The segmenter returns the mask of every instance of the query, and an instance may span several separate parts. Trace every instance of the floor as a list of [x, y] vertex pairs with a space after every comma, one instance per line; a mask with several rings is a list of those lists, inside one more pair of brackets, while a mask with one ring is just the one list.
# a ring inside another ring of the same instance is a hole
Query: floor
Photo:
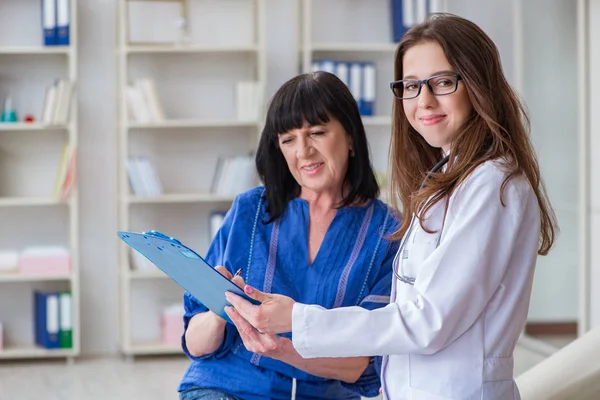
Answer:
[[[177, 399], [176, 387], [188, 364], [187, 358], [181, 357], [138, 358], [131, 362], [121, 357], [114, 358], [83, 358], [70, 365], [62, 361], [22, 362], [0, 363], [0, 400], [81, 400], [94, 399], [129, 400], [133, 399], [156, 400]], [[515, 353], [515, 374], [518, 375], [544, 358], [523, 348], [518, 347]], [[553, 344], [560, 346], [570, 342], [569, 338], [555, 338]]]

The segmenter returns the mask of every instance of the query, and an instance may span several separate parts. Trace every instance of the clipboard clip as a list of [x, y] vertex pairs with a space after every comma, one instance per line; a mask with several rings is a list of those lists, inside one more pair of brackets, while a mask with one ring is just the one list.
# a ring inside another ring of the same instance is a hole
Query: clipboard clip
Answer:
[[160, 232], [155, 230], [152, 230], [147, 232], [143, 232], [143, 235], [146, 235], [155, 237], [163, 239], [171, 242], [178, 245], [182, 245], [180, 241], [174, 237], [170, 237]]

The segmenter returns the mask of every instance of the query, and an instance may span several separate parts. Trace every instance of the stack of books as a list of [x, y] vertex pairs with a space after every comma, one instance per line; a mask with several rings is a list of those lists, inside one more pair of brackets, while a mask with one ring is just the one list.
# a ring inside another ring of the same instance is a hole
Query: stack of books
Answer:
[[362, 62], [355, 61], [349, 62], [326, 59], [315, 60], [312, 65], [312, 71], [323, 71], [331, 73], [337, 76], [349, 88], [359, 107], [360, 114], [364, 116], [373, 116], [375, 112], [376, 86], [376, 72], [375, 63], [366, 61]]
[[163, 191], [162, 185], [154, 168], [148, 157], [141, 156], [139, 157], [129, 157], [127, 161], [127, 171], [129, 180], [133, 193], [137, 196], [158, 196], [162, 195]]
[[70, 0], [42, 0], [42, 8], [43, 42], [45, 46], [70, 46]]
[[165, 120], [163, 108], [159, 100], [154, 80], [147, 78], [142, 78], [134, 81], [127, 86], [125, 90], [125, 94], [127, 102], [129, 120], [131, 121], [143, 123], [160, 122]]
[[74, 84], [70, 80], [64, 79], [59, 79], [46, 89], [46, 91], [41, 118], [41, 122], [46, 125], [62, 125], [67, 124], [69, 120]]
[[67, 143], [64, 147], [58, 169], [53, 192], [53, 196], [64, 201], [68, 199], [75, 182], [76, 166], [76, 151], [74, 147]]
[[254, 157], [251, 155], [242, 155], [244, 156], [222, 157], [218, 159], [216, 168], [211, 187], [211, 193], [219, 195], [235, 195], [255, 187], [257, 183], [257, 176], [255, 170]]
[[70, 292], [47, 292], [35, 291], [34, 311], [35, 319], [34, 323], [35, 341], [38, 346], [49, 349], [68, 348], [72, 348], [73, 344], [72, 337], [73, 333], [72, 296]]

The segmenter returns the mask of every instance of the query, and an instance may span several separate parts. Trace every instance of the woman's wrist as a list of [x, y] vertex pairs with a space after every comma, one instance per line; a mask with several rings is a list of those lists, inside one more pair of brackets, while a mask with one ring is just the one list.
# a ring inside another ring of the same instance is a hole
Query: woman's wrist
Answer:
[[217, 314], [211, 311], [209, 311], [211, 324], [217, 328], [217, 327], [221, 327], [224, 329], [227, 323], [228, 322]]

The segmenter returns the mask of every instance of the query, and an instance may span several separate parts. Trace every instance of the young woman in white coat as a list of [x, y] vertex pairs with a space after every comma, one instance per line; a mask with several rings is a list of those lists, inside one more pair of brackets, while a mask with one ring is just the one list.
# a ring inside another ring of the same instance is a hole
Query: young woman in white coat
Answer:
[[382, 391], [385, 399], [519, 399], [519, 393], [513, 378], [513, 350], [526, 321], [537, 254], [544, 255], [551, 249], [557, 230], [554, 214], [542, 184], [538, 163], [528, 135], [528, 119], [518, 98], [503, 74], [498, 50], [488, 36], [473, 23], [457, 16], [442, 14], [410, 29], [399, 44], [395, 58], [395, 81], [390, 84], [395, 97], [391, 161], [392, 188], [402, 202], [405, 217], [394, 238], [402, 241], [394, 263], [395, 276], [390, 305], [371, 311], [358, 307], [346, 307], [329, 310], [313, 305], [300, 304], [285, 296], [262, 293], [246, 285], [246, 293], [263, 303], [257, 307], [228, 292], [227, 297], [234, 307], [228, 307], [228, 313], [239, 328], [249, 350], [268, 355], [276, 354], [281, 345], [276, 333], [292, 331], [294, 348], [305, 358], [382, 355]]

